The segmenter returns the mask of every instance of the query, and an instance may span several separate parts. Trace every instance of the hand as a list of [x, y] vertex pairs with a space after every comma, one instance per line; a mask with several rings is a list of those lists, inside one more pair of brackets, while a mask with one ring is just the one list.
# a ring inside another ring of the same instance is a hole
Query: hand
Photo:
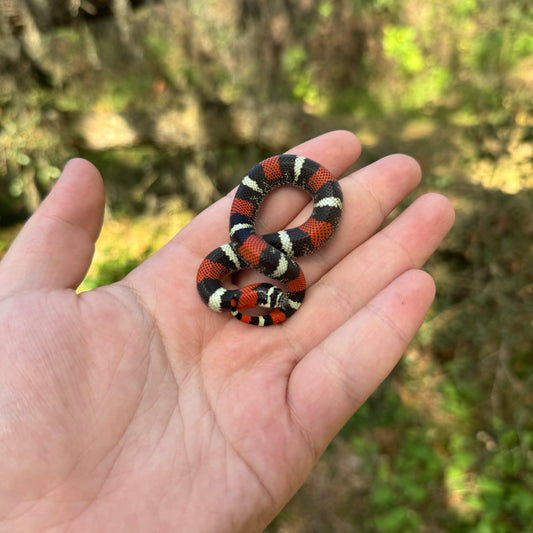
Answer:
[[[86, 274], [103, 218], [104, 190], [98, 171], [84, 159], [69, 162], [54, 189], [24, 227], [0, 265], [0, 531], [83, 532], [177, 531], [212, 532], [261, 531], [298, 489], [332, 438], [393, 368], [422, 321], [435, 293], [432, 278], [419, 269], [452, 225], [453, 211], [447, 199], [435, 194], [424, 195], [376, 234], [385, 217], [419, 183], [420, 169], [408, 156], [392, 155], [341, 179], [345, 201], [342, 222], [330, 242], [316, 254], [298, 260], [309, 284], [302, 308], [284, 324], [263, 328], [242, 324], [230, 315], [211, 312], [198, 297], [195, 284], [196, 271], [205, 254], [227, 241], [231, 193], [203, 212], [163, 248], [118, 283], [78, 295], [74, 290]], [[360, 147], [354, 136], [339, 130], [314, 139], [290, 151], [316, 160], [340, 177], [359, 156]], [[300, 212], [308, 201], [297, 191], [285, 188], [270, 195], [261, 211], [258, 230], [262, 233], [301, 223], [310, 214]]]

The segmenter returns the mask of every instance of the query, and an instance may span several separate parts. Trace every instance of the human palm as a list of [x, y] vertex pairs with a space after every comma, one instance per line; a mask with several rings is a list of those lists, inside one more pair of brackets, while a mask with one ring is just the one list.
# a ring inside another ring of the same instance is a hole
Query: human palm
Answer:
[[[299, 260], [309, 285], [303, 307], [284, 324], [265, 328], [250, 326], [206, 309], [195, 289], [196, 271], [205, 254], [226, 241], [231, 194], [199, 215], [167, 245], [118, 283], [77, 295], [75, 291], [90, 263], [103, 214], [103, 186], [97, 171], [84, 160], [71, 160], [51, 194], [22, 230], [0, 267], [0, 531], [92, 532], [151, 531], [260, 531], [292, 496], [335, 434], [393, 368], [424, 316], [434, 294], [433, 280], [419, 269], [449, 229], [454, 214], [447, 200], [438, 195], [423, 195], [389, 225], [375, 233], [391, 210], [416, 186], [420, 177], [418, 165], [405, 155], [387, 157], [342, 179], [345, 210], [336, 236], [316, 254]], [[347, 132], [330, 132], [291, 151], [315, 159], [339, 176], [356, 160], [360, 149], [356, 139]], [[268, 197], [260, 213], [258, 232], [264, 233], [300, 223], [306, 217], [305, 200], [298, 191], [284, 189]]]

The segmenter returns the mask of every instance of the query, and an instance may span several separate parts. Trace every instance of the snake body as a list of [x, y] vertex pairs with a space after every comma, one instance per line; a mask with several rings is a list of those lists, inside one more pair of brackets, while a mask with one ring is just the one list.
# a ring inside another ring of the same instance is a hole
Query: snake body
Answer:
[[[210, 309], [220, 312], [229, 311], [238, 319], [246, 323], [263, 326], [281, 323], [293, 314], [303, 302], [306, 286], [304, 274], [293, 257], [299, 257], [313, 253], [329, 239], [336, 229], [342, 213], [342, 192], [334, 176], [323, 166], [305, 157], [293, 155], [279, 155], [267, 159], [258, 164], [245, 176], [237, 190], [230, 212], [230, 242], [215, 249], [201, 263], [197, 275], [197, 289], [202, 299]], [[305, 190], [313, 197], [314, 205], [310, 218], [298, 227], [258, 236], [255, 230], [255, 222], [258, 211], [267, 194], [280, 186], [294, 186]], [[272, 279], [277, 280], [286, 287], [286, 291], [270, 283], [255, 283], [239, 289], [226, 289], [221, 283], [229, 274], [245, 268], [252, 268]], [[270, 309], [267, 315], [253, 316], [241, 312], [257, 307]]]

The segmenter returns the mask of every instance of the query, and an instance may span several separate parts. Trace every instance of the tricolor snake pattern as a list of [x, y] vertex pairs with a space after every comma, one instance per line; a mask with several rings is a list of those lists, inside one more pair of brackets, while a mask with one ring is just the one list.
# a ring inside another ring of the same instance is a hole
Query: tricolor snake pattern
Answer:
[[[299, 257], [313, 253], [332, 236], [340, 220], [343, 204], [341, 188], [335, 178], [326, 168], [305, 157], [293, 155], [279, 155], [267, 159], [258, 164], [245, 176], [237, 190], [230, 212], [230, 242], [215, 249], [201, 263], [197, 275], [197, 289], [202, 299], [210, 309], [220, 312], [230, 312], [238, 319], [246, 323], [263, 326], [281, 323], [297, 311], [304, 299], [306, 284], [304, 274], [293, 257]], [[281, 186], [294, 186], [305, 190], [313, 197], [314, 205], [310, 218], [298, 227], [258, 236], [255, 230], [255, 222], [259, 208], [268, 193]], [[239, 289], [228, 289], [223, 286], [223, 281], [229, 274], [250, 267], [286, 286], [286, 291], [270, 283], [255, 283]], [[257, 307], [269, 309], [268, 314], [257, 316], [247, 315], [243, 311]]]

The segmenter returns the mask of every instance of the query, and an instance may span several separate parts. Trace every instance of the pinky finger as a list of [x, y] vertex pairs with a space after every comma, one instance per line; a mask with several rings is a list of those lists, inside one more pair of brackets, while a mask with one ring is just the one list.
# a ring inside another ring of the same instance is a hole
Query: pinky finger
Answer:
[[435, 290], [433, 279], [425, 272], [418, 270], [409, 270], [397, 278], [366, 305], [299, 362], [292, 372], [289, 383], [289, 401], [294, 414], [313, 440], [317, 454], [320, 454], [353, 413], [357, 410], [394, 368], [408, 344], [420, 326], [434, 298]]

